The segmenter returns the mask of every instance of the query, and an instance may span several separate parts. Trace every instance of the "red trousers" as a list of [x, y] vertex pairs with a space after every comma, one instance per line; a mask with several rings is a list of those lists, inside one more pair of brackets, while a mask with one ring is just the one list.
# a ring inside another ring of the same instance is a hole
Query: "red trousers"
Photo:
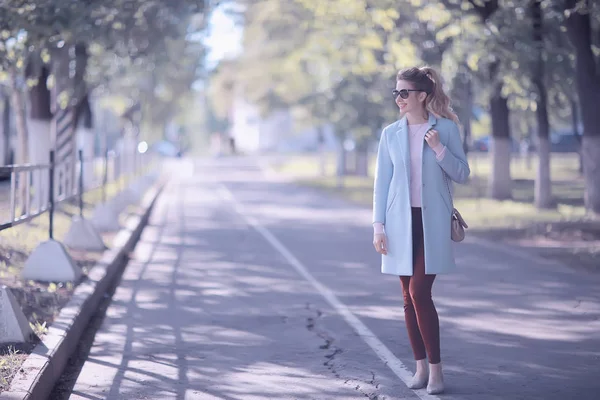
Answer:
[[400, 276], [403, 295], [405, 320], [409, 338], [414, 355], [416, 361], [428, 357], [430, 364], [436, 364], [440, 362], [440, 340], [438, 315], [432, 297], [432, 288], [436, 275], [431, 274], [425, 275], [425, 268], [423, 225], [421, 208], [412, 207], [413, 265], [413, 276]]

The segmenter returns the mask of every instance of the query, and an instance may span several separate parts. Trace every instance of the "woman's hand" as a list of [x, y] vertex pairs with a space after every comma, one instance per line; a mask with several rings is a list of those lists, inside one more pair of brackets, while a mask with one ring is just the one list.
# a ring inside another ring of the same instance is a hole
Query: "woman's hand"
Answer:
[[374, 234], [373, 243], [375, 249], [378, 253], [383, 255], [387, 255], [387, 241], [385, 233], [376, 233]]
[[429, 146], [433, 149], [437, 147], [440, 143], [440, 139], [438, 131], [434, 129], [430, 129], [425, 135], [425, 139]]

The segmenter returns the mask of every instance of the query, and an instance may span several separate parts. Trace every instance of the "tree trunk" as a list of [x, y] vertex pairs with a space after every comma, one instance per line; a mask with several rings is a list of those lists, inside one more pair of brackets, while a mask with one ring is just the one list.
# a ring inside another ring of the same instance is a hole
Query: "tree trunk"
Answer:
[[535, 203], [536, 207], [543, 209], [556, 207], [552, 197], [550, 159], [551, 157], [549, 135], [549, 125], [547, 109], [547, 100], [544, 86], [538, 81], [538, 89], [540, 92], [540, 97], [536, 113], [538, 126], [538, 166], [535, 183]]
[[[77, 175], [78, 168], [74, 167], [78, 164], [78, 153], [77, 148], [78, 134], [77, 130], [78, 126], [77, 120], [80, 110], [84, 111], [84, 127], [87, 131], [86, 134], [89, 140], [91, 125], [91, 110], [89, 106], [87, 94], [87, 86], [85, 80], [85, 76], [87, 69], [88, 60], [87, 45], [81, 42], [73, 45], [75, 66], [75, 73], [73, 79], [69, 79], [68, 83], [71, 95], [69, 108], [73, 119], [70, 131], [72, 153], [70, 159], [72, 167], [72, 171], [70, 178], [73, 185], [78, 186]], [[84, 186], [86, 181], [90, 182], [91, 177], [87, 174], [89, 176], [84, 177]], [[84, 153], [84, 159], [90, 156]], [[72, 57], [69, 57], [69, 61], [73, 61]], [[93, 132], [91, 132], [92, 139], [93, 141]]]
[[[39, 68], [35, 68], [32, 61], [28, 68], [28, 78], [37, 78], [36, 84], [29, 89], [29, 96], [30, 108], [28, 138], [29, 162], [35, 164], [46, 164], [50, 161], [49, 156], [51, 145], [51, 122], [52, 118], [51, 107], [51, 94], [47, 86], [47, 81], [49, 74], [48, 68], [44, 65]], [[47, 173], [33, 174], [32, 184], [34, 188], [39, 188], [39, 191], [35, 189], [31, 204], [45, 204], [48, 198], [49, 182]]]
[[548, 137], [540, 137], [538, 141], [539, 148], [538, 149], [538, 167], [536, 175], [534, 195], [535, 200], [534, 201], [537, 208], [544, 209], [552, 208], [556, 206], [552, 197], [550, 166], [550, 143]]
[[490, 101], [492, 124], [492, 138], [491, 145], [492, 167], [488, 190], [488, 194], [491, 198], [499, 200], [512, 199], [512, 183], [510, 169], [511, 149], [508, 100], [502, 96], [501, 92], [502, 84], [497, 84], [493, 95]]
[[469, 144], [471, 137], [471, 129], [472, 115], [473, 101], [472, 84], [468, 77], [465, 83], [465, 88], [466, 92], [465, 105], [462, 110], [460, 117], [461, 124], [462, 124], [464, 133], [463, 140], [463, 146], [465, 154], [468, 154], [469, 150]]
[[544, 81], [545, 79], [545, 63], [543, 57], [543, 18], [541, 4], [541, 0], [533, 0], [532, 5], [532, 10], [534, 33], [534, 42], [536, 43], [538, 54], [537, 60], [532, 79], [537, 91], [538, 98], [536, 114], [539, 146], [538, 153], [538, 167], [535, 181], [534, 196], [534, 202], [537, 208], [544, 209], [555, 207], [552, 197], [550, 161], [549, 124], [547, 105], [547, 93]]
[[359, 141], [356, 147], [355, 154], [355, 175], [363, 177], [368, 177], [369, 170], [368, 169], [368, 154], [369, 156], [368, 147], [368, 139], [364, 139]]
[[[592, 34], [590, 13], [580, 12], [571, 12], [566, 23], [568, 32], [576, 53], [576, 80], [584, 130], [582, 143], [585, 189], [585, 205], [587, 210], [600, 214], [600, 114], [597, 109], [600, 102], [600, 76], [592, 48]], [[566, 6], [572, 9], [576, 4], [578, 0], [567, 0]], [[586, 10], [590, 9], [589, 0], [584, 0], [582, 4]]]
[[337, 184], [338, 189], [344, 187], [344, 178], [347, 173], [347, 152], [344, 145], [345, 137], [340, 135], [338, 138], [339, 143], [338, 147], [336, 168]]
[[52, 91], [53, 99], [52, 107], [53, 119], [51, 123], [52, 135], [52, 145], [55, 150], [55, 157], [58, 164], [56, 181], [60, 189], [59, 193], [69, 196], [75, 193], [76, 188], [77, 170], [76, 124], [75, 124], [77, 100], [75, 96], [73, 73], [73, 66], [75, 62], [75, 73], [79, 73], [76, 59], [73, 55], [74, 45], [66, 42], [61, 48], [52, 48], [52, 73], [56, 82]]
[[324, 127], [320, 125], [316, 128], [317, 130], [317, 138], [319, 158], [319, 170], [321, 178], [326, 176], [326, 157], [325, 146]]
[[586, 208], [596, 214], [600, 214], [600, 136], [584, 135], [582, 140], [583, 146], [584, 173], [585, 193], [584, 197]]
[[3, 105], [2, 124], [2, 133], [0, 137], [0, 166], [6, 165], [10, 164], [10, 139], [9, 141], [10, 133], [10, 117], [11, 113], [10, 106], [10, 97], [4, 97]]
[[460, 71], [456, 76], [454, 85], [455, 89], [453, 95], [456, 100], [457, 105], [455, 108], [463, 129], [463, 149], [467, 155], [469, 151], [469, 144], [471, 136], [471, 126], [473, 102], [472, 82], [468, 74], [468, 66], [464, 65], [460, 67]]
[[16, 70], [11, 69], [10, 74], [10, 83], [12, 107], [15, 113], [16, 123], [17, 143], [14, 164], [25, 164], [28, 160], [28, 129], [26, 121], [25, 101], [23, 97], [23, 94], [18, 86], [18, 75]]
[[577, 138], [579, 145], [578, 156], [579, 154], [579, 173], [583, 175], [583, 168], [584, 162], [583, 164], [582, 140], [582, 136], [579, 130], [579, 111], [576, 99], [571, 99], [572, 121], [572, 125], [573, 135]]
[[83, 172], [84, 188], [88, 188], [94, 185], [94, 169], [95, 143], [95, 135], [93, 129], [92, 111], [89, 103], [89, 99], [88, 95], [85, 95], [78, 105], [76, 109], [75, 124], [77, 128], [78, 149], [82, 150], [84, 159]]
[[[15, 111], [16, 123], [17, 141], [14, 158], [12, 161], [13, 164], [25, 164], [32, 161], [30, 156], [28, 156], [29, 146], [29, 140], [28, 127], [26, 121], [25, 101], [20, 87], [18, 83], [19, 76], [16, 69], [12, 68], [9, 71], [9, 76], [11, 95], [11, 99], [12, 105]], [[23, 213], [28, 213], [25, 207], [29, 189], [26, 185], [27, 179], [20, 179], [17, 188], [19, 198]], [[40, 184], [41, 172], [34, 172], [32, 175], [32, 184], [36, 187]], [[36, 197], [32, 198], [33, 204], [40, 205], [39, 201], [35, 203]]]
[[531, 147], [535, 142], [535, 140], [533, 140], [533, 133], [532, 135], [533, 130], [534, 130], [529, 122], [527, 122], [527, 145], [524, 151], [525, 151], [524, 157], [525, 165], [526, 168], [529, 172], [532, 168], [532, 155], [533, 151]]

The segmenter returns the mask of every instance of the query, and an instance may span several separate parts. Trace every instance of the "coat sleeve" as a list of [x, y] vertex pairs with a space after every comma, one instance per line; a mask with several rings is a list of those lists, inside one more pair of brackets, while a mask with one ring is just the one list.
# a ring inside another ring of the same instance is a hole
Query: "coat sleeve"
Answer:
[[387, 140], [386, 129], [382, 133], [379, 143], [375, 168], [373, 204], [373, 223], [378, 222], [385, 224], [386, 207], [389, 189], [393, 171], [393, 166], [387, 144]]
[[470, 173], [470, 169], [463, 147], [458, 127], [455, 123], [451, 122], [451, 127], [448, 132], [445, 154], [442, 158], [437, 160], [440, 166], [452, 180], [458, 183], [466, 183]]

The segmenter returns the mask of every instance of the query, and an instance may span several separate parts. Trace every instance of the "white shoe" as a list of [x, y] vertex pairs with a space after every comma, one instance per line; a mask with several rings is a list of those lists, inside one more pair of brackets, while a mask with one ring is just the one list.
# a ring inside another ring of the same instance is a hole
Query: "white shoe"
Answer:
[[429, 376], [429, 370], [427, 366], [427, 362], [426, 359], [416, 360], [416, 371], [408, 385], [409, 389], [419, 389], [423, 388], [427, 385]]
[[442, 381], [440, 382], [432, 383], [428, 383], [427, 386], [427, 393], [430, 394], [439, 394], [444, 392], [444, 382]]
[[[443, 373], [441, 368], [441, 364], [430, 364], [429, 376], [430, 378], [427, 387], [427, 394], [439, 394], [444, 392], [444, 384]], [[436, 377], [439, 378], [432, 382], [431, 377]]]
[[423, 377], [418, 377], [415, 375], [409, 383], [407, 388], [414, 389], [420, 389], [425, 387], [428, 383], [428, 376], [426, 375]]

